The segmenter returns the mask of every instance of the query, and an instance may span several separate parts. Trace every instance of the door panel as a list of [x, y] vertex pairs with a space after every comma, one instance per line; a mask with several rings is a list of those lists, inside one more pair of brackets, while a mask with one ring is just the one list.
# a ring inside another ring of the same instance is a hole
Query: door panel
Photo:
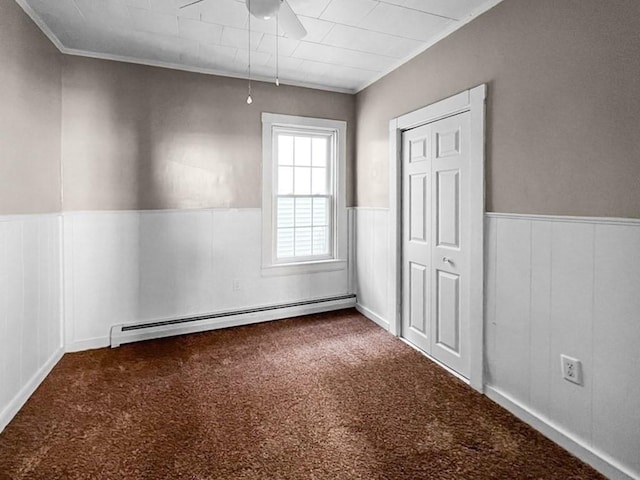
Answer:
[[432, 199], [430, 166], [431, 148], [430, 128], [426, 126], [407, 132], [403, 135], [403, 247], [402, 256], [402, 281], [403, 297], [402, 336], [424, 351], [428, 351], [430, 347], [431, 324], [430, 269], [431, 257], [430, 253], [431, 205]]
[[450, 156], [455, 156], [460, 154], [460, 129], [457, 128], [452, 130], [444, 130], [436, 132], [436, 143], [437, 147], [436, 158], [442, 158]]
[[410, 303], [410, 328], [417, 331], [419, 334], [426, 335], [428, 331], [427, 316], [428, 309], [426, 308], [427, 296], [425, 295], [426, 287], [425, 289], [427, 274], [425, 266], [410, 262], [410, 283], [409, 287]]
[[469, 295], [469, 187], [468, 183], [470, 114], [467, 112], [403, 132], [402, 143], [403, 152], [402, 175], [403, 202], [402, 275], [403, 301], [402, 336], [417, 347], [467, 378], [470, 372], [468, 299]]
[[414, 139], [409, 142], [410, 154], [410, 162], [423, 161], [427, 160], [427, 137], [420, 137], [415, 139]]
[[436, 307], [437, 317], [437, 323], [436, 342], [440, 347], [449, 349], [454, 354], [459, 355], [460, 347], [459, 290], [459, 276], [437, 270], [436, 293], [437, 303]]
[[427, 174], [416, 174], [410, 176], [410, 202], [408, 206], [410, 210], [410, 237], [412, 241], [426, 242], [426, 235], [427, 231], [426, 224], [427, 190], [426, 180]]
[[437, 195], [436, 211], [437, 219], [437, 246], [451, 248], [459, 249], [460, 199], [460, 173], [458, 169], [453, 170], [443, 171], [437, 172], [437, 183], [436, 181]]

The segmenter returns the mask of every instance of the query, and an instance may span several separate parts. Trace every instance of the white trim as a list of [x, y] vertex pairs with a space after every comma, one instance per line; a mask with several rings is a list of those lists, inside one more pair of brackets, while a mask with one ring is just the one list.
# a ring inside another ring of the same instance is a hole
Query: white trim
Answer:
[[377, 211], [389, 211], [389, 207], [370, 207], [360, 206], [356, 206], [354, 207], [350, 207], [348, 208], [353, 208], [354, 210]]
[[61, 212], [49, 212], [47, 213], [30, 213], [12, 214], [8, 214], [0, 215], [0, 222], [26, 221], [37, 220], [44, 218], [55, 217], [59, 217], [62, 215]]
[[469, 380], [457, 372], [422, 350], [404, 338], [402, 337], [398, 337], [401, 341], [424, 356], [430, 361], [436, 364], [458, 379], [464, 383], [468, 385], [470, 384]]
[[64, 349], [60, 347], [55, 351], [47, 361], [31, 378], [20, 390], [18, 393], [0, 413], [0, 433], [8, 425], [17, 413], [25, 404], [59, 361], [62, 357], [64, 353]]
[[110, 345], [110, 340], [108, 336], [102, 337], [97, 337], [86, 339], [72, 341], [65, 346], [65, 353], [70, 353], [91, 350], [109, 347]]
[[348, 268], [348, 260], [332, 259], [330, 260], [314, 261], [284, 264], [279, 264], [264, 266], [261, 267], [261, 276], [265, 277], [307, 274], [311, 274], [324, 272], [344, 270]]
[[529, 214], [502, 213], [492, 212], [488, 212], [484, 215], [489, 218], [537, 221], [559, 222], [568, 223], [579, 223], [596, 224], [609, 225], [632, 226], [640, 226], [640, 219], [632, 218], [600, 217], [573, 216], [551, 215]]
[[115, 214], [157, 214], [174, 213], [197, 212], [210, 212], [249, 211], [261, 211], [260, 207], [214, 207], [210, 208], [199, 208], [167, 209], [142, 209], [104, 210], [73, 210], [65, 211], [61, 213], [64, 216], [77, 216], [102, 214], [106, 215]]
[[66, 53], [66, 49], [62, 43], [58, 38], [48, 26], [41, 18], [31, 7], [26, 0], [15, 0], [16, 2], [31, 19], [47, 37], [61, 53]]
[[355, 294], [356, 290], [356, 264], [355, 266], [356, 259], [356, 210], [352, 207], [347, 207], [348, 225], [348, 266], [347, 268], [348, 284], [349, 293]]
[[483, 84], [469, 91], [470, 113], [471, 117], [470, 150], [472, 157], [470, 164], [470, 198], [469, 202], [470, 222], [470, 276], [471, 280], [470, 297], [470, 356], [471, 360], [469, 381], [472, 387], [482, 393], [484, 386], [484, 224], [485, 202], [485, 104], [487, 93], [487, 85]]
[[[54, 215], [67, 216], [84, 215], [107, 214], [128, 214], [132, 213], [136, 214], [157, 213], [173, 213], [196, 212], [218, 212], [241, 211], [260, 211], [262, 207], [213, 207], [209, 208], [158, 209], [145, 209], [137, 210], [133, 209], [115, 210], [72, 210], [48, 214], [32, 214], [35, 215]], [[363, 207], [349, 206], [345, 209], [353, 209], [388, 210], [388, 207]], [[17, 215], [6, 215], [8, 221], [12, 219], [8, 217], [19, 217], [25, 215], [19, 214]], [[0, 214], [0, 221], [4, 218]]]
[[520, 402], [492, 386], [485, 385], [485, 394], [492, 400], [541, 433], [545, 436], [600, 472], [608, 478], [615, 480], [627, 480], [640, 479], [640, 473], [630, 471], [608, 455], [592, 447], [588, 446], [585, 442], [543, 416], [532, 410]]
[[358, 93], [370, 86], [390, 73], [419, 55], [452, 34], [484, 13], [502, 2], [502, 0], [488, 0], [480, 5], [469, 14], [466, 18], [456, 21], [438, 35], [433, 38], [413, 52], [392, 65], [374, 78], [365, 82], [359, 87], [356, 88], [354, 93]]
[[207, 331], [239, 326], [287, 318], [350, 308], [354, 307], [356, 302], [355, 297], [298, 306], [286, 307], [265, 311], [233, 314], [222, 318], [206, 319], [189, 323], [182, 323], [150, 327], [143, 330], [122, 330], [126, 325], [116, 325], [111, 328], [111, 334], [110, 343], [112, 347], [117, 347], [123, 344], [147, 340]]
[[393, 119], [389, 122], [389, 186], [390, 204], [389, 243], [390, 247], [388, 296], [390, 307], [390, 332], [399, 337], [401, 330], [401, 233], [401, 164], [402, 160], [401, 137], [403, 131], [463, 112], [469, 111], [471, 116], [470, 146], [472, 158], [470, 171], [472, 178], [469, 195], [470, 211], [470, 235], [471, 247], [470, 282], [471, 286], [470, 299], [470, 348], [471, 366], [469, 382], [471, 386], [479, 392], [483, 392], [484, 378], [484, 274], [483, 268], [484, 256], [484, 186], [485, 138], [485, 115], [486, 85], [483, 84], [448, 98]]
[[[134, 57], [95, 52], [78, 49], [71, 49], [63, 47], [60, 51], [67, 55], [133, 64], [202, 74], [211, 75], [242, 80], [246, 80], [246, 73], [238, 72], [229, 72], [213, 69], [190, 66], [168, 62], [145, 59]], [[352, 88], [335, 87], [317, 84], [309, 82], [281, 79], [279, 84], [284, 85], [347, 94], [355, 94], [356, 90]], [[257, 76], [252, 75], [252, 82], [261, 82], [273, 85], [273, 78], [259, 75]]]
[[356, 303], [355, 308], [359, 312], [368, 319], [372, 321], [382, 328], [388, 331], [389, 329], [389, 322], [376, 313], [364, 306], [359, 303]]
[[303, 116], [298, 116], [282, 114], [278, 114], [263, 112], [262, 115], [262, 122], [287, 127], [306, 127], [333, 130], [340, 130], [343, 126], [346, 130], [346, 122], [341, 120], [336, 120]]
[[[416, 127], [465, 112], [470, 110], [471, 102], [471, 90], [467, 90], [432, 104], [407, 113], [397, 118], [397, 129], [401, 130], [405, 130]], [[486, 88], [484, 84], [475, 88], [481, 90]], [[482, 92], [476, 92], [475, 95], [477, 95]]]
[[402, 132], [398, 124], [397, 118], [390, 121], [389, 130], [389, 214], [389, 250], [388, 281], [387, 288], [388, 296], [390, 333], [399, 336], [401, 332], [400, 326], [402, 305], [399, 301], [401, 297], [401, 276], [397, 268], [401, 265], [401, 230], [399, 222], [402, 217], [400, 196], [402, 191], [399, 163], [401, 156], [401, 136]]
[[[346, 157], [347, 125], [345, 121], [262, 112], [262, 276], [314, 273], [320, 271], [348, 269], [348, 217], [346, 203]], [[332, 194], [333, 199], [332, 246], [332, 258], [279, 264], [275, 262], [273, 231], [274, 218], [273, 195], [273, 175], [275, 164], [273, 157], [273, 127], [318, 129], [331, 132], [335, 139], [334, 167], [332, 171], [334, 188]]]

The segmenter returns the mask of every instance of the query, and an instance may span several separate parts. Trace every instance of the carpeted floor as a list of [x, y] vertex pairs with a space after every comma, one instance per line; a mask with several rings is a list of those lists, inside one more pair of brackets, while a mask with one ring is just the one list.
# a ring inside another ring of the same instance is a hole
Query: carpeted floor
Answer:
[[105, 349], [66, 355], [0, 437], [0, 479], [369, 479], [601, 479], [596, 472], [354, 311], [350, 310], [130, 345], [113, 350]]

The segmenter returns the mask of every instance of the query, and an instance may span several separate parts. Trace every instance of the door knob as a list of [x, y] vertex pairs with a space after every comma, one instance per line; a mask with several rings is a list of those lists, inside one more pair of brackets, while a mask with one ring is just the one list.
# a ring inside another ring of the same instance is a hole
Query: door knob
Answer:
[[443, 262], [446, 263], [452, 264], [453, 263], [450, 258], [449, 258], [445, 256], [442, 259]]

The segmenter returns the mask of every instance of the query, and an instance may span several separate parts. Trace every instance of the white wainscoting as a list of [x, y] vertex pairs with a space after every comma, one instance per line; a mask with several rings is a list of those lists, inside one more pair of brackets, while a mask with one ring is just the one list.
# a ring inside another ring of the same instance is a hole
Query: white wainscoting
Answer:
[[355, 225], [356, 273], [355, 278], [357, 301], [357, 309], [366, 316], [384, 328], [389, 330], [388, 315], [389, 309], [388, 300], [389, 276], [388, 272], [389, 262], [389, 213], [388, 209], [357, 207], [355, 211]]
[[[611, 478], [640, 478], [640, 305], [640, 221], [621, 219], [599, 219], [521, 215], [487, 214], [485, 236], [485, 326], [486, 392], [490, 397]], [[387, 303], [388, 241], [388, 210], [357, 207], [356, 212], [356, 260], [358, 307], [366, 316], [387, 329], [390, 307]], [[578, 358], [583, 364], [585, 386], [578, 386], [561, 379], [560, 353]]]
[[62, 356], [61, 273], [61, 221], [59, 213], [38, 215], [20, 215], [0, 216], [0, 430], [1, 432]]
[[[487, 220], [486, 293], [485, 339], [489, 393], [506, 406], [510, 404], [537, 418], [579, 446], [591, 451], [593, 458], [578, 450], [574, 452], [613, 478], [640, 478], [640, 221], [489, 214]], [[583, 361], [584, 386], [575, 385], [562, 379], [560, 353]]]
[[[485, 251], [486, 282], [485, 343], [487, 390], [488, 395], [611, 478], [640, 478], [640, 266], [640, 221], [625, 220], [488, 214]], [[66, 345], [69, 351], [108, 345], [110, 325], [211, 312], [351, 293], [348, 270], [299, 275], [262, 277], [260, 267], [260, 209], [64, 213], [64, 284]], [[0, 430], [5, 426], [60, 358], [62, 351], [60, 256], [60, 215], [0, 216]], [[388, 209], [357, 208], [355, 212], [356, 286], [360, 311], [388, 329]], [[560, 378], [560, 353], [576, 357], [583, 362], [584, 386], [576, 386]]]
[[88, 212], [64, 213], [66, 349], [71, 351], [108, 346], [110, 327], [117, 324], [142, 322], [168, 318], [188, 317], [229, 310], [292, 302], [351, 293], [348, 269], [307, 274], [263, 276], [261, 272], [261, 209], [214, 209], [210, 210]]

